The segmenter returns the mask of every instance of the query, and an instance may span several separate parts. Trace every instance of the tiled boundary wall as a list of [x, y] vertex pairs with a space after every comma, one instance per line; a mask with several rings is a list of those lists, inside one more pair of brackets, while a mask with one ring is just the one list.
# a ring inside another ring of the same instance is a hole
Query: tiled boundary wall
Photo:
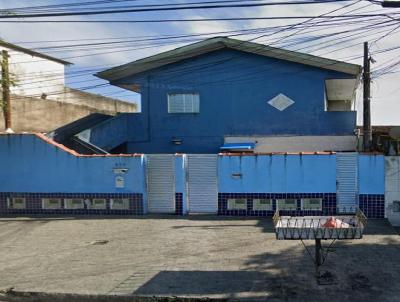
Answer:
[[186, 202], [187, 200], [186, 171], [185, 164], [186, 166], [185, 155], [177, 155], [175, 158], [175, 215], [182, 215], [187, 214], [187, 204]]
[[146, 213], [145, 192], [144, 159], [143, 155], [101, 156], [83, 156], [47, 140], [44, 136], [30, 135], [0, 135], [0, 198], [0, 214], [81, 214], [140, 215]]
[[[232, 156], [224, 155], [219, 157], [218, 175], [219, 179], [218, 214], [226, 215], [272, 216], [277, 208], [277, 201], [283, 199], [290, 199], [295, 200], [296, 206], [290, 210], [281, 211], [282, 214], [297, 215], [307, 215], [336, 214], [336, 158], [335, 154], [311, 155], [291, 155], [277, 154], [275, 155], [243, 156]], [[300, 202], [305, 198], [316, 198], [321, 199], [322, 211], [310, 210], [304, 210]], [[246, 210], [230, 210], [228, 206], [228, 199], [245, 198], [248, 206]], [[258, 210], [253, 206], [253, 201], [258, 199], [271, 200], [270, 210]]]
[[385, 208], [385, 157], [382, 155], [359, 155], [358, 160], [358, 185], [359, 183], [358, 194], [359, 208], [365, 213], [368, 218], [382, 218], [386, 217]]
[[[44, 193], [0, 192], [0, 213], [9, 214], [51, 214], [95, 215], [141, 215], [144, 213], [143, 204], [143, 195], [135, 193], [114, 193], [110, 194], [106, 193], [99, 194], [81, 193]], [[43, 203], [43, 200], [50, 200], [59, 202], [57, 206], [46, 207]], [[13, 202], [18, 199], [24, 203], [24, 208], [16, 208], [12, 206]], [[77, 202], [72, 208], [69, 202], [75, 201]], [[97, 204], [92, 202], [97, 200]]]
[[[147, 213], [147, 203], [145, 161], [145, 155], [97, 156], [81, 156], [34, 135], [0, 135], [0, 214], [130, 214], [138, 215]], [[334, 213], [337, 206], [336, 185], [336, 154], [315, 154], [311, 155], [291, 154], [274, 154], [272, 155], [222, 155], [218, 157], [218, 194], [216, 201], [219, 215], [256, 216], [271, 216], [276, 208], [278, 199], [296, 199], [296, 211], [290, 211], [289, 214], [316, 215]], [[358, 155], [358, 199], [360, 208], [371, 218], [382, 218], [385, 214], [384, 201], [385, 183], [384, 157], [379, 155]], [[179, 215], [187, 214], [189, 210], [187, 195], [188, 190], [185, 155], [175, 155], [175, 213]], [[301, 201], [306, 198], [320, 198], [322, 203], [322, 211], [303, 210]], [[246, 199], [246, 209], [232, 210], [228, 209], [228, 202], [230, 198]], [[271, 210], [254, 209], [253, 201], [257, 199], [271, 199]], [[56, 209], [47, 209], [42, 206], [42, 199], [61, 199], [61, 206]], [[13, 198], [25, 198], [26, 205], [24, 209], [10, 209]], [[67, 199], [80, 199], [82, 203], [72, 210], [67, 203]], [[94, 199], [105, 199], [102, 208], [94, 208], [93, 203]], [[115, 201], [128, 199], [117, 209]]]
[[[296, 199], [296, 208], [292, 210], [281, 210], [279, 214], [292, 216], [299, 215], [306, 215], [310, 216], [315, 215], [332, 215], [336, 214], [336, 194], [332, 193], [291, 193], [285, 194], [263, 193], [218, 193], [218, 215], [237, 216], [273, 216], [277, 208], [277, 200], [282, 199]], [[311, 198], [322, 199], [322, 211], [314, 210], [304, 210], [302, 207], [301, 200], [305, 198]], [[246, 209], [233, 210], [228, 208], [228, 200], [232, 198], [245, 199], [247, 202]], [[272, 200], [272, 205], [270, 210], [260, 210], [254, 207], [254, 200], [258, 200], [261, 199]]]
[[[296, 209], [292, 211], [281, 211], [293, 215], [323, 215], [334, 214], [340, 206], [337, 202], [336, 154], [304, 155], [298, 154], [284, 155], [274, 154], [276, 155], [241, 156], [231, 155], [223, 155], [219, 157], [218, 176], [219, 189], [218, 200], [218, 215], [249, 216], [272, 216], [277, 207], [278, 199], [296, 199]], [[384, 207], [385, 202], [384, 187], [384, 157], [380, 155], [358, 155], [358, 162], [355, 166], [358, 175], [357, 188], [358, 204], [353, 205], [364, 211], [369, 218], [383, 218], [385, 214]], [[322, 208], [320, 211], [308, 210], [302, 206], [302, 200], [310, 198], [320, 199]], [[229, 210], [228, 205], [228, 199], [245, 199], [247, 203], [246, 209]], [[270, 210], [261, 211], [254, 207], [254, 201], [259, 199], [270, 200], [271, 204]], [[342, 211], [351, 210], [341, 208]]]

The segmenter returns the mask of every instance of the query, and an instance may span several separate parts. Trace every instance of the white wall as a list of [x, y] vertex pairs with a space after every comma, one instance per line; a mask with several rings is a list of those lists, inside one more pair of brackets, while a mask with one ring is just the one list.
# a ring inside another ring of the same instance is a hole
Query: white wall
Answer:
[[396, 211], [395, 207], [393, 205], [393, 201], [400, 201], [400, 156], [386, 156], [385, 159], [385, 212], [387, 217], [391, 224], [396, 226], [400, 226], [400, 212]]
[[25, 96], [36, 97], [40, 97], [44, 93], [48, 95], [48, 99], [58, 99], [63, 95], [56, 93], [63, 91], [65, 82], [64, 73], [64, 65], [60, 63], [52, 61], [39, 57], [32, 56], [28, 54], [4, 47], [5, 46], [0, 46], [0, 50], [7, 50], [9, 53], [9, 68], [10, 74], [16, 81], [16, 86], [11, 88], [11, 93]]
[[268, 152], [305, 152], [328, 151], [355, 151], [357, 148], [357, 137], [355, 136], [225, 136], [225, 143], [256, 143], [255, 152], [259, 153]]

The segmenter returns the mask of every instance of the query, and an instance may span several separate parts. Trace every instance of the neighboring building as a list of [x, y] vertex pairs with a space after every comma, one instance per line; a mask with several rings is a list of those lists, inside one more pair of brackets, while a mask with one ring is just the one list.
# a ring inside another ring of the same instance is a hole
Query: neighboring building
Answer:
[[[14, 131], [19, 132], [25, 131], [36, 132], [47, 132], [92, 113], [100, 112], [101, 113], [114, 115], [119, 112], [135, 112], [136, 108], [135, 104], [130, 103], [70, 88], [65, 86], [65, 67], [72, 63], [9, 43], [0, 40], [0, 51], [7, 50], [9, 57], [9, 69], [10, 77], [16, 85], [10, 87], [11, 97], [12, 103], [11, 114], [13, 122], [12, 127]], [[4, 118], [0, 113], [0, 132], [3, 128]]]
[[[386, 155], [400, 155], [400, 126], [394, 126], [386, 125], [388, 126], [372, 125], [372, 150], [377, 151], [375, 152], [380, 152]], [[363, 136], [362, 137], [363, 129], [362, 125], [359, 129], [361, 134], [359, 142], [360, 145], [358, 150], [362, 150]]]
[[100, 72], [96, 75], [112, 84], [141, 94], [141, 113], [122, 114], [85, 132], [86, 136], [90, 142], [108, 151], [116, 148], [129, 153], [218, 153], [222, 148], [228, 151], [237, 150], [262, 152], [343, 151], [355, 151], [357, 146], [356, 111], [352, 110], [361, 70], [360, 66], [244, 41], [220, 37], [206, 40]]
[[65, 79], [64, 74], [65, 70], [65, 66], [72, 65], [72, 63], [50, 56], [10, 43], [4, 41], [0, 41], [0, 51], [4, 50], [8, 51], [9, 59], [8, 57], [10, 78], [14, 80], [17, 85], [11, 87], [10, 90], [11, 94], [30, 97], [47, 98], [44, 96], [52, 96], [52, 99], [59, 99], [61, 96], [60, 92], [65, 88]]

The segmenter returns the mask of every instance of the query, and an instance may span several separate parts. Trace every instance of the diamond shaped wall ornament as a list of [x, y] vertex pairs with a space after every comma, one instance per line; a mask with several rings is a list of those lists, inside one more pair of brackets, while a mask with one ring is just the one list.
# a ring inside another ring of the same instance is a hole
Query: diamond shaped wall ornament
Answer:
[[280, 93], [269, 101], [268, 100], [268, 104], [281, 111], [285, 110], [287, 108], [295, 103], [293, 100], [281, 93]]

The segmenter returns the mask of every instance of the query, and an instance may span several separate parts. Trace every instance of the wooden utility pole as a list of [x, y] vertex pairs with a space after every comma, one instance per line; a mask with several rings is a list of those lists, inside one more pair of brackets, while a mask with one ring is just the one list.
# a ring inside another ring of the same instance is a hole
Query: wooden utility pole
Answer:
[[10, 88], [9, 68], [8, 63], [9, 54], [8, 56], [8, 51], [4, 50], [2, 50], [2, 62], [1, 66], [2, 78], [2, 101], [5, 124], [5, 129], [12, 129], [11, 112]]
[[370, 85], [371, 81], [370, 74], [370, 60], [369, 53], [368, 42], [364, 42], [364, 49], [363, 84], [363, 151], [371, 151], [372, 143], [371, 117], [370, 104]]

